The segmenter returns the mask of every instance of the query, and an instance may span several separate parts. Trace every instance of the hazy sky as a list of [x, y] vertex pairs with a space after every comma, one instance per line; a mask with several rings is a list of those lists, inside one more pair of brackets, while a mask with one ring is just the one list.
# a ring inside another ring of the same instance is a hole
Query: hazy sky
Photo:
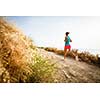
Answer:
[[30, 17], [29, 16], [23, 17], [24, 16], [18, 17], [14, 17], [14, 16], [12, 17], [7, 17], [10, 21], [14, 22], [24, 33], [32, 38], [38, 46], [47, 46], [61, 48], [63, 49], [64, 44], [64, 40], [65, 32], [67, 31], [71, 32], [70, 33], [69, 37], [70, 36], [73, 42], [71, 43], [72, 47], [72, 48], [76, 48], [93, 49], [100, 49], [100, 41], [99, 37], [100, 31], [100, 17], [73, 17], [75, 16], [70, 17], [70, 16], [63, 17], [57, 16], [59, 17], [40, 17], [42, 16], [34, 17], [36, 16]]

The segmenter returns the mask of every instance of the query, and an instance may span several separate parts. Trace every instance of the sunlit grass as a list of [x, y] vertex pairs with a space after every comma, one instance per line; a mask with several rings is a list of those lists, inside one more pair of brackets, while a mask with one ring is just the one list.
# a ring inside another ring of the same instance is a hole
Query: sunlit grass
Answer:
[[42, 56], [36, 55], [34, 57], [34, 64], [29, 67], [31, 67], [33, 71], [32, 75], [29, 79], [28, 81], [31, 82], [54, 82], [54, 78], [53, 77], [55, 70], [55, 64], [52, 64], [52, 62], [41, 57]]
[[53, 82], [54, 65], [48, 60], [43, 58], [37, 53], [36, 48], [36, 47], [31, 39], [27, 37], [19, 30], [14, 26], [12, 25], [8, 22], [1, 18], [0, 19], [0, 82], [14, 82], [18, 83], [23, 82], [29, 82], [27, 83], [34, 82]]

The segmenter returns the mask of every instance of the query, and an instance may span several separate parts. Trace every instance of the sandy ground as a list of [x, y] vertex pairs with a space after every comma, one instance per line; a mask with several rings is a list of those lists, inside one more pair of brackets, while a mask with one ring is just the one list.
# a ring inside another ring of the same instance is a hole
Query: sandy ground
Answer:
[[99, 83], [100, 81], [100, 67], [98, 66], [91, 65], [84, 62], [77, 61], [71, 58], [69, 58], [67, 57], [64, 61], [63, 56], [58, 55], [52, 52], [49, 52], [42, 49], [40, 49], [38, 50], [40, 54], [44, 57], [53, 61], [53, 63], [57, 64], [56, 70], [57, 68], [55, 75], [54, 74], [55, 82], [67, 83], [65, 82], [76, 83]]

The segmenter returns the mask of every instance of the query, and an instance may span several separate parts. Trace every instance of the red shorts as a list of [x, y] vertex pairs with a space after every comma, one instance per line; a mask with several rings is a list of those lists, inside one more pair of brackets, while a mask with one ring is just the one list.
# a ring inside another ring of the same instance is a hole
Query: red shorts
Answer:
[[71, 49], [71, 46], [69, 45], [65, 45], [64, 49]]

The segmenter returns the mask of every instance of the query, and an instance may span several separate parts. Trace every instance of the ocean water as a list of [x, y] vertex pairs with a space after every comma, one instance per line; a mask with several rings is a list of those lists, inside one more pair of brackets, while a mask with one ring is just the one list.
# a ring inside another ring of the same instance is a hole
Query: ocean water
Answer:
[[90, 54], [97, 55], [97, 54], [100, 55], [100, 49], [77, 49], [81, 52], [89, 52]]
[[[74, 49], [78, 49], [78, 51], [83, 52], [89, 52], [90, 54], [97, 55], [97, 54], [100, 55], [100, 49], [88, 49], [78, 48], [80, 49], [76, 48], [71, 48]], [[57, 48], [63, 50], [63, 47], [59, 47]]]

